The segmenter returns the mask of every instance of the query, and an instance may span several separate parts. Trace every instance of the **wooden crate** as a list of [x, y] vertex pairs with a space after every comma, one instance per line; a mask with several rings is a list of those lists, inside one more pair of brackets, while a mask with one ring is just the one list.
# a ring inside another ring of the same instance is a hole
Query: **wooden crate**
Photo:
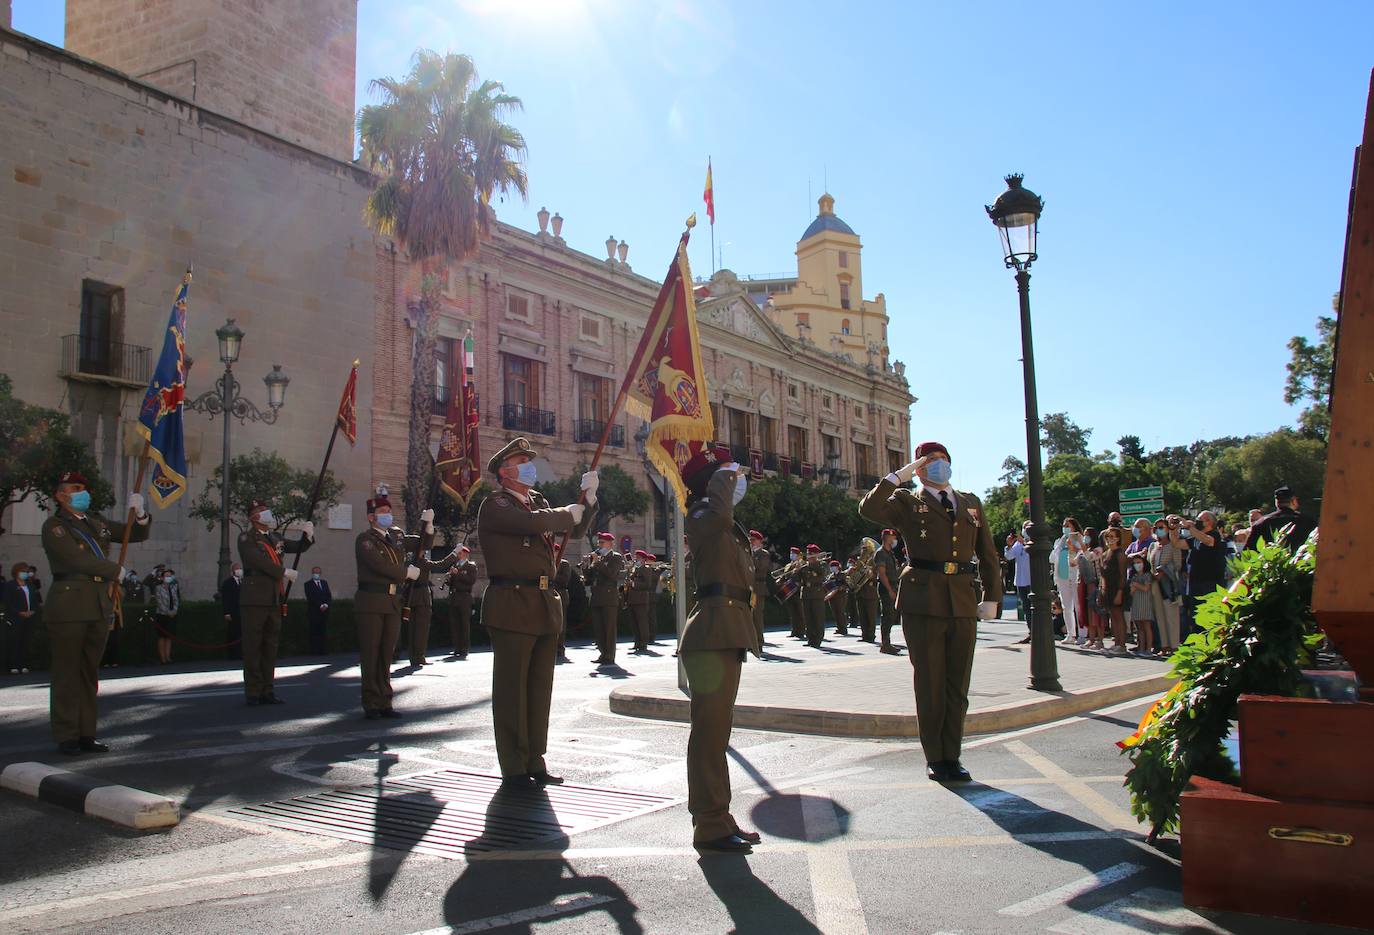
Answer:
[[1248, 695], [1239, 700], [1241, 790], [1254, 795], [1287, 800], [1306, 799], [1374, 805], [1374, 704]]

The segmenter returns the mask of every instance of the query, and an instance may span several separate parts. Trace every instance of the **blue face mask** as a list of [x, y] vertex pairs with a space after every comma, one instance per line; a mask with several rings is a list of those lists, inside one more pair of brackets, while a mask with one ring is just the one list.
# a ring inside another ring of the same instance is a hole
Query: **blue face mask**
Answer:
[[390, 527], [394, 521], [394, 516], [390, 513], [384, 513], [382, 514], [376, 514], [376, 522], [379, 527], [386, 529]]
[[735, 488], [732, 495], [732, 505], [740, 503], [746, 494], [748, 485], [747, 479], [743, 474], [737, 478]]
[[317, 573], [312, 574], [312, 580], [317, 582], [321, 580], [321, 575]]
[[1131, 531], [1133, 539], [1138, 540], [1140, 537], [1140, 531], [1138, 528], [1132, 527]]
[[952, 474], [952, 468], [950, 462], [943, 460], [935, 460], [926, 465], [925, 470], [926, 478], [935, 484], [942, 486], [948, 484]]
[[166, 583], [170, 584], [175, 582], [175, 576], [169, 575], [165, 579]]
[[1065, 536], [1069, 536], [1073, 532], [1072, 528], [1066, 525], [1061, 527], [1061, 533]]
[[87, 491], [83, 490], [70, 494], [70, 508], [77, 513], [84, 513], [89, 509], [91, 502], [91, 494]]
[[517, 465], [517, 481], [524, 486], [533, 486], [537, 479], [538, 474], [536, 465], [532, 461], [527, 461]]
[[30, 579], [31, 573], [26, 571], [18, 573], [18, 579], [21, 581], [26, 581]]

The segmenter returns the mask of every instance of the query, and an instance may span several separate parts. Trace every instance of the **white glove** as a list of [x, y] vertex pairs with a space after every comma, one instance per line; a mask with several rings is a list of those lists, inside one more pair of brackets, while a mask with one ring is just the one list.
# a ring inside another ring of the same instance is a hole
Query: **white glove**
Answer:
[[325, 604], [322, 604], [320, 609], [323, 611], [328, 610], [330, 605], [327, 603], [323, 603]]
[[133, 510], [137, 519], [141, 519], [146, 516], [145, 502], [143, 495], [135, 492], [129, 495], [128, 502], [129, 508]]
[[435, 515], [435, 511], [432, 509], [424, 509], [420, 515], [420, 522], [426, 525], [432, 525]]
[[127, 578], [129, 573], [127, 568], [120, 566], [118, 574], [118, 581], [123, 582]]
[[984, 601], [979, 603], [977, 611], [978, 618], [982, 620], [995, 620], [1000, 618], [1000, 613], [1001, 609], [997, 601]]
[[915, 475], [916, 471], [927, 463], [928, 457], [922, 457], [900, 468], [894, 472], [900, 483], [905, 484], [910, 482]]
[[597, 492], [599, 488], [599, 476], [598, 471], [586, 471], [582, 476], [581, 483], [581, 490], [585, 492], [585, 499], [588, 504], [595, 504], [597, 497]]
[[299, 524], [300, 530], [305, 538], [313, 540], [315, 536], [315, 528], [312, 521], [305, 521]]
[[567, 506], [566, 508], [572, 516], [575, 525], [580, 524], [585, 513], [586, 507], [582, 504], [575, 503]]
[[283, 577], [289, 582], [294, 583], [298, 577], [298, 570], [289, 568], [283, 570]]
[[406, 569], [405, 576], [406, 580], [411, 581], [417, 580], [420, 574], [420, 570], [417, 566], [409, 565]]

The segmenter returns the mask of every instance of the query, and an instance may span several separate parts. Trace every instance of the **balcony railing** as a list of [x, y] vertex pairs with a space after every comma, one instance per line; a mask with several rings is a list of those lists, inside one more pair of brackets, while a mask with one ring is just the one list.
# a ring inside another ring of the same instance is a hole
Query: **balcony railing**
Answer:
[[830, 484], [838, 488], [849, 488], [851, 479], [851, 472], [845, 469], [836, 468], [829, 470], [827, 476]]
[[146, 385], [150, 377], [150, 348], [116, 342], [103, 342], [83, 341], [78, 333], [62, 336], [62, 349], [60, 375], [69, 378], [132, 386]]
[[501, 416], [503, 429], [533, 434], [556, 435], [556, 415], [552, 412], [519, 405], [506, 404], [501, 407]]
[[[573, 424], [574, 441], [578, 443], [599, 443], [606, 426], [606, 422], [599, 420], [575, 420]], [[612, 447], [624, 448], [625, 444], [625, 438], [624, 425], [616, 424], [612, 426], [607, 444]]]
[[747, 466], [750, 464], [750, 449], [748, 445], [731, 444], [730, 448], [732, 460], [739, 464]]
[[876, 486], [879, 479], [877, 475], [863, 473], [855, 474], [855, 488], [863, 490], [869, 490]]
[[800, 459], [794, 458], [790, 461], [789, 472], [792, 476], [802, 477], [802, 463]]
[[763, 451], [763, 469], [767, 471], [779, 471], [779, 454], [771, 451]]

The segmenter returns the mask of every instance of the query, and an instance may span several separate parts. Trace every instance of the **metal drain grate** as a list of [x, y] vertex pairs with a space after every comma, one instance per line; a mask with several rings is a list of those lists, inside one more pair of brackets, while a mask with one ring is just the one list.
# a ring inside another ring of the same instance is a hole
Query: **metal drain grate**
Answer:
[[366, 844], [456, 859], [469, 852], [500, 850], [568, 836], [669, 807], [682, 800], [671, 797], [578, 785], [547, 786], [539, 793], [500, 793], [498, 777], [449, 769], [384, 781], [380, 790], [374, 786], [342, 789], [233, 809], [230, 814], [282, 829], [314, 834]]

